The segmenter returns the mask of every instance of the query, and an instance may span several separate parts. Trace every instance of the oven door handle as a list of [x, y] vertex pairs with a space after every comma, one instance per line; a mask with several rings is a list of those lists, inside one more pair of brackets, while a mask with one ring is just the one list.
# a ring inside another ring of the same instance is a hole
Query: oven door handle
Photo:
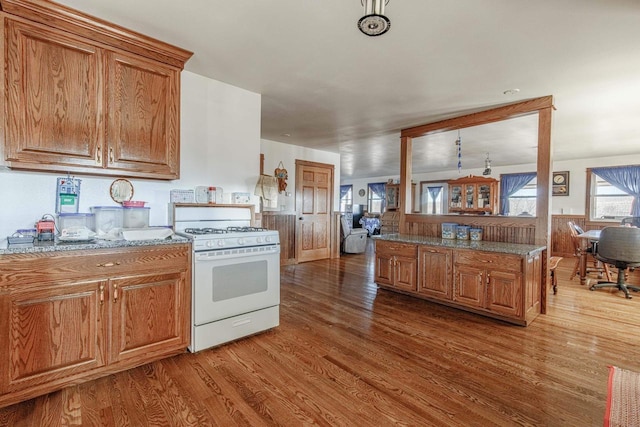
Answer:
[[196, 252], [194, 253], [194, 262], [200, 262], [220, 260], [234, 258], [255, 257], [266, 256], [280, 253], [280, 245], [270, 245], [266, 246], [260, 247], [261, 250], [252, 251], [251, 248], [237, 248]]

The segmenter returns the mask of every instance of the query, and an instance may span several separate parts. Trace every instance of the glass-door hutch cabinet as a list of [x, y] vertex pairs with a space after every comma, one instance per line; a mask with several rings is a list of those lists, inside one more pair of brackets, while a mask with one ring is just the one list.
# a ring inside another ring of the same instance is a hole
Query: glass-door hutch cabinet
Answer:
[[449, 190], [449, 212], [458, 213], [496, 214], [498, 209], [498, 181], [495, 179], [469, 175], [469, 176], [450, 181], [448, 182]]

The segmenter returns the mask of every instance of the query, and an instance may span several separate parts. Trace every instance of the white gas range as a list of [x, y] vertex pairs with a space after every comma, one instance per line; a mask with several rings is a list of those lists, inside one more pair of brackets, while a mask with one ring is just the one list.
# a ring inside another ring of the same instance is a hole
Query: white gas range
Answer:
[[279, 325], [280, 279], [280, 248], [278, 232], [250, 226], [253, 211], [245, 207], [205, 205], [177, 206], [169, 207], [176, 233], [191, 238], [193, 242], [192, 336], [189, 350], [195, 352], [275, 327]]

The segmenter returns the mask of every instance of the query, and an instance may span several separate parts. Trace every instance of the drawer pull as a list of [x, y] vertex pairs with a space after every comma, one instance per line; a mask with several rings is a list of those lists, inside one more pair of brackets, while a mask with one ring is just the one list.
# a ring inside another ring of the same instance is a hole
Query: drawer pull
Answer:
[[113, 302], [116, 303], [118, 298], [118, 285], [116, 284], [113, 285], [114, 291], [113, 298]]
[[97, 267], [111, 267], [122, 264], [119, 262], [106, 262], [108, 263], [98, 264], [97, 263]]

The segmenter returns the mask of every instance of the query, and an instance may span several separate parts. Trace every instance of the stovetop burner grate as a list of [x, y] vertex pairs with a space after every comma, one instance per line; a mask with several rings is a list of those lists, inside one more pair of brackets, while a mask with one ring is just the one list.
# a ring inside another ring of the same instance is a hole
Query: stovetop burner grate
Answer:
[[246, 226], [240, 227], [234, 226], [230, 226], [225, 229], [215, 228], [185, 228], [184, 232], [188, 234], [197, 235], [220, 234], [234, 233], [257, 232], [269, 231], [268, 229], [260, 227], [254, 227]]

